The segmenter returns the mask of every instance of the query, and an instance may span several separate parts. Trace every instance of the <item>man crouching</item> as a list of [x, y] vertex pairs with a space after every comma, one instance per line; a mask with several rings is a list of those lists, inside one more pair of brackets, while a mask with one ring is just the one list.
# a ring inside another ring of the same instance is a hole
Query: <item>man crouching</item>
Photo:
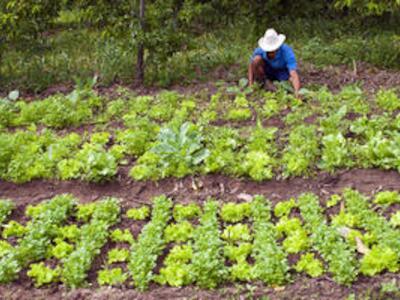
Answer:
[[256, 81], [262, 83], [266, 89], [273, 91], [276, 89], [271, 81], [290, 81], [293, 87], [295, 96], [298, 97], [300, 88], [300, 80], [297, 71], [297, 63], [295, 55], [291, 47], [284, 43], [286, 36], [282, 34], [278, 34], [274, 29], [268, 29], [263, 37], [259, 39], [258, 43], [259, 47], [254, 50], [248, 70], [248, 76], [249, 84], [252, 85]]

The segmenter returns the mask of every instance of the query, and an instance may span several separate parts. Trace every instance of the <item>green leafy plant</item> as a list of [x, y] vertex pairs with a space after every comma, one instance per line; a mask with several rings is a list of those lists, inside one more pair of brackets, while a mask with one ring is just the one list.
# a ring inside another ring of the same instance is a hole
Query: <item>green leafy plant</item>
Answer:
[[224, 256], [228, 258], [229, 260], [237, 262], [246, 261], [247, 257], [251, 254], [252, 250], [253, 247], [251, 243], [243, 242], [245, 243], [241, 243], [238, 245], [227, 244], [224, 248]]
[[326, 205], [328, 208], [336, 206], [341, 200], [342, 199], [340, 195], [335, 194], [331, 196], [328, 200], [326, 204]]
[[60, 228], [59, 231], [59, 236], [61, 239], [65, 239], [70, 241], [72, 242], [76, 242], [79, 238], [81, 233], [80, 229], [76, 224], [72, 224], [72, 225], [65, 226]]
[[151, 221], [146, 224], [138, 238], [136, 243], [132, 245], [130, 258], [129, 259], [128, 268], [131, 276], [136, 287], [141, 290], [145, 290], [148, 286], [149, 282], [154, 278], [153, 269], [155, 267], [158, 257], [165, 246], [165, 242], [163, 238], [163, 234], [171, 215], [172, 201], [164, 196], [160, 196], [153, 199], [153, 205]]
[[128, 249], [115, 248], [115, 249], [110, 250], [107, 255], [107, 262], [108, 264], [112, 264], [118, 262], [125, 262], [129, 257], [130, 252], [129, 251]]
[[10, 237], [21, 237], [25, 235], [28, 231], [27, 227], [26, 227], [19, 223], [13, 220], [8, 223], [9, 224], [4, 225], [4, 228], [2, 233], [2, 237], [5, 239], [9, 238]]
[[247, 262], [245, 261], [241, 261], [237, 263], [232, 265], [229, 269], [230, 275], [231, 280], [235, 281], [248, 282], [252, 281], [254, 279], [253, 266]]
[[376, 204], [385, 205], [391, 205], [396, 203], [400, 203], [400, 194], [396, 191], [383, 191], [376, 194], [374, 200], [372, 201]]
[[220, 214], [221, 217], [224, 222], [234, 223], [242, 221], [245, 218], [250, 216], [251, 214], [251, 207], [250, 203], [235, 203], [231, 202], [223, 205], [221, 209]]
[[390, 219], [390, 224], [394, 227], [400, 227], [400, 211], [398, 211], [392, 215]]
[[323, 263], [322, 265], [321, 261], [315, 258], [313, 253], [305, 253], [307, 254], [303, 254], [295, 266], [295, 270], [298, 272], [304, 272], [313, 278], [315, 278], [321, 276], [324, 272]]
[[13, 202], [9, 200], [1, 200], [0, 198], [0, 225], [2, 224], [11, 213], [15, 206]]
[[307, 193], [301, 195], [298, 199], [299, 206], [302, 216], [305, 221], [305, 225], [306, 229], [313, 233], [311, 240], [313, 246], [329, 264], [329, 271], [333, 274], [335, 281], [344, 284], [349, 284], [356, 278], [357, 274], [355, 254], [353, 249], [348, 244], [344, 242], [338, 231], [334, 228], [328, 226], [322, 215], [322, 210], [319, 204], [319, 199], [313, 194]]
[[380, 273], [386, 269], [392, 272], [397, 272], [399, 269], [399, 262], [398, 264], [399, 255], [392, 249], [388, 247], [384, 247], [377, 245], [372, 247], [371, 251], [364, 255], [361, 261], [360, 268], [360, 272], [365, 275], [372, 276]]
[[165, 230], [164, 234], [166, 242], [184, 242], [192, 238], [194, 229], [192, 224], [187, 221], [181, 221], [181, 222], [173, 224], [168, 225]]
[[321, 161], [319, 165], [320, 169], [326, 170], [332, 172], [337, 168], [344, 167], [350, 167], [352, 164], [352, 160], [350, 159], [350, 155], [346, 140], [344, 136], [340, 133], [330, 134], [323, 137], [322, 140], [323, 147]]
[[273, 172], [273, 168], [276, 163], [274, 159], [268, 154], [262, 151], [251, 151], [246, 153], [244, 157], [243, 168], [244, 172], [250, 176], [253, 180], [260, 181], [273, 178], [274, 174]]
[[82, 226], [80, 238], [77, 242], [74, 251], [62, 260], [63, 264], [62, 275], [62, 281], [69, 286], [74, 288], [82, 285], [87, 276], [87, 272], [90, 268], [94, 258], [99, 253], [102, 246], [106, 243], [109, 233], [108, 231], [110, 227], [116, 223], [119, 217], [120, 211], [119, 201], [114, 198], [106, 198], [103, 200], [95, 203], [90, 222]]
[[252, 256], [255, 260], [253, 272], [254, 272], [254, 277], [266, 283], [281, 285], [288, 279], [288, 274], [289, 268], [286, 255], [285, 253], [276, 241], [277, 235], [275, 228], [271, 222], [271, 203], [262, 196], [255, 196], [252, 205], [252, 214], [254, 230], [254, 238]]
[[27, 275], [33, 279], [35, 283], [35, 287], [40, 287], [46, 284], [50, 284], [50, 283], [58, 281], [60, 276], [60, 269], [58, 268], [52, 269], [46, 266], [45, 266], [43, 262], [39, 263], [30, 265], [30, 269], [28, 270]]
[[232, 121], [244, 121], [249, 119], [252, 117], [252, 113], [250, 109], [248, 108], [233, 108], [228, 111], [228, 113], [225, 119]]
[[164, 267], [160, 269], [160, 274], [156, 277], [156, 281], [161, 284], [167, 284], [171, 286], [181, 287], [182, 286], [187, 285], [193, 282], [193, 276], [191, 270], [190, 262], [193, 256], [193, 248], [189, 245], [178, 245], [173, 247], [166, 258], [164, 262], [165, 263]]
[[66, 258], [73, 250], [74, 249], [73, 245], [70, 244], [64, 241], [59, 239], [55, 239], [55, 241], [56, 245], [51, 249], [51, 253], [55, 258], [60, 259]]
[[111, 232], [111, 239], [115, 242], [123, 242], [128, 243], [131, 245], [135, 242], [134, 238], [131, 232], [127, 229], [122, 230], [120, 229], [115, 229], [115, 230]]
[[41, 213], [30, 222], [26, 226], [27, 232], [21, 240], [19, 244], [0, 259], [0, 282], [4, 283], [9, 282], [15, 279], [19, 271], [28, 266], [30, 262], [36, 261], [45, 258], [48, 247], [51, 243], [51, 240], [56, 236], [57, 232], [55, 229], [62, 225], [70, 214], [75, 203], [75, 199], [69, 195], [59, 195], [50, 200], [43, 203], [43, 209]]
[[376, 102], [379, 107], [387, 111], [392, 112], [395, 110], [400, 108], [400, 100], [395, 91], [391, 89], [387, 90], [379, 90], [377, 94], [376, 95]]
[[[159, 178], [170, 176], [182, 177], [189, 174], [193, 173], [198, 165], [204, 161], [209, 155], [209, 150], [204, 147], [201, 132], [194, 124], [187, 122], [177, 129], [168, 127], [162, 128], [154, 145], [149, 151], [153, 154], [152, 159], [153, 157], [152, 167], [149, 171], [150, 174], [143, 173], [143, 168], [146, 168], [146, 162], [140, 159], [139, 160], [139, 164], [132, 168], [131, 174], [134, 178], [138, 179], [142, 178], [145, 179], [154, 177]], [[151, 172], [157, 172], [154, 174]]]
[[236, 224], [234, 225], [230, 225], [225, 228], [222, 234], [222, 238], [230, 242], [246, 241], [250, 241], [252, 237], [251, 238], [250, 230], [247, 224]]
[[0, 241], [0, 258], [1, 258], [7, 254], [8, 252], [12, 250], [13, 246], [9, 243], [5, 241]]
[[283, 242], [283, 247], [287, 252], [291, 254], [300, 252], [308, 249], [310, 245], [310, 242], [306, 231], [302, 228], [295, 231], [290, 232], [286, 238]]
[[85, 222], [88, 222], [91, 217], [96, 209], [96, 203], [88, 203], [84, 204], [79, 204], [77, 205], [77, 209], [76, 216], [78, 220], [81, 220]]
[[274, 215], [279, 218], [284, 216], [288, 216], [293, 208], [297, 207], [297, 205], [294, 198], [291, 199], [286, 201], [279, 202], [275, 205], [274, 210]]
[[129, 219], [138, 220], [145, 220], [150, 214], [150, 210], [148, 206], [143, 206], [139, 208], [135, 208], [129, 209], [126, 213], [126, 214]]
[[100, 270], [98, 273], [97, 282], [98, 282], [100, 286], [110, 285], [111, 286], [115, 286], [123, 284], [128, 278], [128, 274], [124, 273], [122, 269], [120, 268], [111, 268], [113, 269], [108, 269]]
[[173, 216], [175, 220], [175, 221], [179, 222], [188, 219], [192, 219], [200, 215], [201, 211], [200, 207], [197, 204], [193, 203], [189, 203], [191, 204], [184, 205], [180, 204], [176, 204], [173, 209]]
[[194, 238], [193, 250], [194, 250], [191, 267], [196, 284], [203, 288], [214, 288], [220, 283], [224, 281], [227, 275], [227, 269], [224, 263], [222, 252], [223, 241], [219, 238], [220, 234], [218, 226], [218, 221], [217, 217], [218, 205], [216, 201], [208, 200], [203, 207], [204, 212], [200, 219], [200, 225], [195, 229], [193, 240]]
[[288, 138], [289, 142], [283, 151], [282, 161], [283, 167], [283, 177], [295, 176], [299, 176], [308, 174], [319, 153], [319, 140], [318, 142], [316, 127], [312, 126], [301, 125], [294, 128], [290, 133]]

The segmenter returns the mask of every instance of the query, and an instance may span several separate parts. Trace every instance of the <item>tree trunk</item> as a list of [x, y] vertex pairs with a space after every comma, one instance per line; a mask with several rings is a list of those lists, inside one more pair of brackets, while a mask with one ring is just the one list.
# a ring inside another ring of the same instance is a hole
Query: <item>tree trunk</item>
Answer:
[[[138, 84], [143, 85], [144, 81], [145, 66], [144, 65], [144, 43], [142, 40], [139, 42], [138, 49], [137, 58], [136, 75], [136, 79]], [[142, 35], [145, 31], [145, 0], [140, 0], [139, 16], [140, 24], [140, 29], [142, 33]]]

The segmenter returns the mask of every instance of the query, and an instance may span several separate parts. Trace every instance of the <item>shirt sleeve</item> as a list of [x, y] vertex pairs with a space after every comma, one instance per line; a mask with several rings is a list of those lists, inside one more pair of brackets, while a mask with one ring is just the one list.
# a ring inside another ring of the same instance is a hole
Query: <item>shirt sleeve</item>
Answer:
[[251, 57], [250, 61], [253, 61], [256, 56], [260, 56], [263, 57], [264, 51], [259, 47], [255, 49]]
[[297, 68], [297, 63], [295, 55], [293, 49], [289, 47], [287, 47], [285, 53], [285, 59], [287, 67], [289, 71], [296, 70]]

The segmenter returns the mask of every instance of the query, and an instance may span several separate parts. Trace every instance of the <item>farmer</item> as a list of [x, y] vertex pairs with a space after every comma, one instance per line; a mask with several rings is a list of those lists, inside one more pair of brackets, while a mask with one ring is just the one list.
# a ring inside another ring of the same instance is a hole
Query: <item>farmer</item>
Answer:
[[294, 52], [291, 47], [284, 43], [286, 36], [282, 34], [278, 34], [274, 29], [268, 29], [263, 37], [260, 38], [258, 42], [259, 47], [254, 50], [248, 70], [248, 75], [249, 85], [252, 85], [256, 81], [262, 83], [266, 89], [275, 91], [275, 87], [271, 81], [290, 81], [293, 87], [295, 96], [298, 97], [300, 88], [300, 80], [297, 71], [297, 64]]

